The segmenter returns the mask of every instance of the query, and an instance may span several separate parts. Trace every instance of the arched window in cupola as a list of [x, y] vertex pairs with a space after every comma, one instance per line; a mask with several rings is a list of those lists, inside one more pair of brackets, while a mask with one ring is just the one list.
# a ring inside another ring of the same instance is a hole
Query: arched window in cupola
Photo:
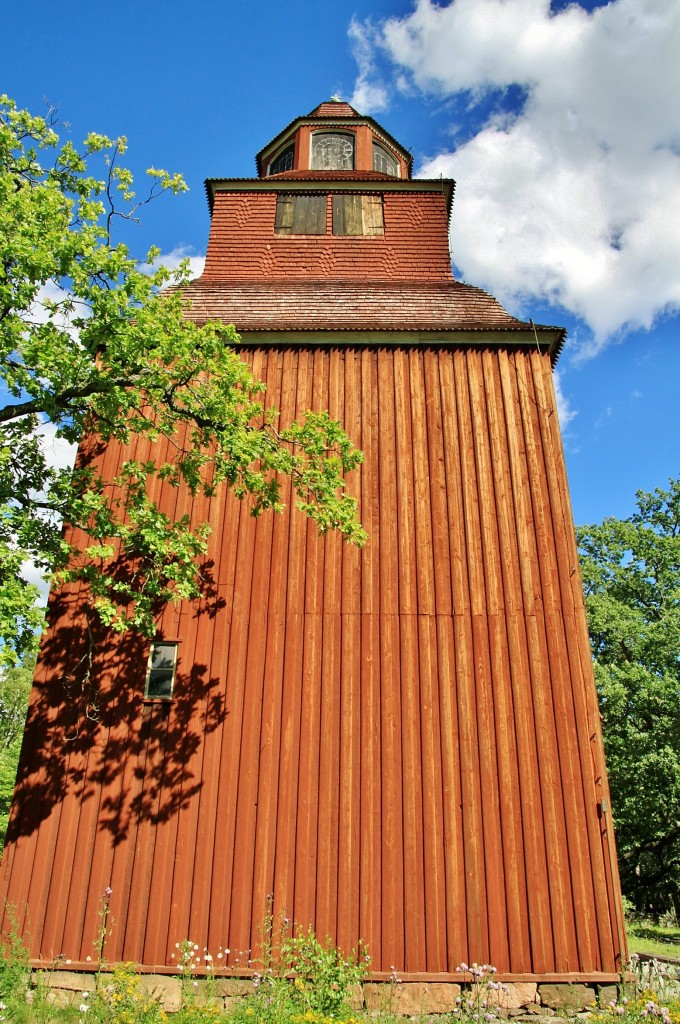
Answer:
[[399, 170], [399, 164], [397, 160], [388, 150], [378, 143], [374, 141], [372, 147], [373, 152], [372, 161], [373, 170], [396, 177], [400, 177]]
[[353, 134], [336, 132], [317, 132], [312, 135], [311, 148], [311, 168], [315, 170], [353, 170], [355, 165], [355, 139]]
[[296, 144], [292, 143], [280, 151], [269, 166], [268, 174], [273, 175], [293, 169], [295, 145]]

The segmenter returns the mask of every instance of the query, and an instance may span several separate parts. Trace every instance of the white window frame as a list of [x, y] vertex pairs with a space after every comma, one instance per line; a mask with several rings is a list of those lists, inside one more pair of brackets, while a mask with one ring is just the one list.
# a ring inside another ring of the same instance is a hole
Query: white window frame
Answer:
[[[144, 695], [146, 700], [171, 700], [173, 696], [177, 670], [178, 650], [179, 645], [178, 641], [157, 640], [151, 643], [148, 656]], [[169, 693], [160, 692], [156, 693], [150, 690], [153, 674], [162, 672], [166, 673], [171, 670]], [[160, 648], [172, 648], [173, 651], [171, 669], [165, 667], [155, 668], [153, 664], [155, 651]]]

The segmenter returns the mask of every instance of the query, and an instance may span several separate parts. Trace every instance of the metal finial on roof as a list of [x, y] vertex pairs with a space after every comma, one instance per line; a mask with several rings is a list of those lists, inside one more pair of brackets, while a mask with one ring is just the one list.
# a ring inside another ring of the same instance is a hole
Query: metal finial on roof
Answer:
[[342, 99], [340, 94], [339, 93], [335, 93], [330, 97], [331, 102], [342, 102]]

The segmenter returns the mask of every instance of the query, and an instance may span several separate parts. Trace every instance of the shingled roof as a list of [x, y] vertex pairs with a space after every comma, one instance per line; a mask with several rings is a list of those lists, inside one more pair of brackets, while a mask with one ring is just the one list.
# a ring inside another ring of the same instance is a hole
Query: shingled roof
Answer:
[[[388, 332], [416, 331], [441, 333], [498, 331], [533, 332], [533, 324], [521, 321], [509, 314], [498, 301], [482, 289], [454, 281], [445, 284], [392, 282], [284, 281], [214, 281], [199, 279], [183, 290], [187, 301], [187, 317], [199, 323], [212, 319], [234, 324], [239, 332]], [[535, 326], [542, 343], [549, 345], [556, 359], [564, 339], [564, 331], [557, 327]]]
[[328, 101], [324, 101], [307, 115], [309, 117], [363, 117], [360, 113], [348, 103], [340, 100], [332, 100]]

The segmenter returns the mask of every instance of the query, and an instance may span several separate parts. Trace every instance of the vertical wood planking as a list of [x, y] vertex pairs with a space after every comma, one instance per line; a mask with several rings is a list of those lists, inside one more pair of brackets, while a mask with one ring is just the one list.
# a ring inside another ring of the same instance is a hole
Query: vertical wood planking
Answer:
[[[319, 772], [319, 810], [317, 847], [318, 851], [316, 905], [316, 920], [319, 934], [335, 937], [337, 933], [339, 807], [340, 710], [341, 694], [342, 625], [341, 620], [342, 598], [342, 540], [335, 534], [325, 536], [325, 549], [323, 591], [323, 606], [321, 738]], [[341, 377], [344, 370], [343, 352], [331, 347], [326, 365], [328, 377], [328, 406], [331, 416], [341, 418], [343, 414], [344, 382]]]
[[494, 683], [495, 728], [498, 756], [499, 797], [500, 801], [508, 936], [508, 960], [512, 970], [518, 973], [529, 971], [531, 963], [527, 902], [527, 857], [522, 836], [522, 790], [519, 765], [519, 749], [510, 664], [507, 610], [517, 607], [516, 581], [513, 577], [516, 559], [511, 537], [511, 496], [508, 485], [509, 478], [507, 440], [497, 361], [488, 350], [482, 354], [489, 441], [488, 461], [486, 471], [493, 482], [495, 514], [493, 542], [488, 545], [488, 571], [496, 578], [498, 588], [493, 605], [489, 609], [489, 635], [492, 676]]
[[412, 425], [412, 448], [413, 452], [418, 626], [417, 648], [419, 659], [417, 669], [420, 682], [420, 696], [423, 856], [424, 951], [426, 963], [439, 969], [447, 963], [445, 902], [440, 898], [444, 885], [441, 755], [437, 665], [437, 640], [435, 619], [434, 558], [433, 525], [432, 521], [430, 451], [428, 436], [427, 405], [434, 400], [428, 389], [425, 362], [432, 353], [411, 351], [409, 360]]
[[418, 597], [417, 588], [417, 559], [414, 509], [413, 446], [409, 351], [396, 349], [393, 356], [394, 370], [396, 464], [397, 483], [396, 508], [398, 534], [399, 616], [401, 687], [403, 802], [403, 864], [405, 939], [405, 970], [411, 971], [425, 959], [423, 831], [420, 726], [420, 693], [417, 658], [418, 651], [417, 628]]
[[[297, 815], [298, 823], [296, 837], [294, 919], [300, 923], [315, 921], [319, 796], [319, 765], [321, 734], [321, 679], [323, 624], [323, 593], [325, 541], [311, 524], [307, 528], [305, 547], [306, 574], [305, 579], [304, 612], [303, 668]], [[317, 349], [313, 353], [311, 392], [311, 408], [327, 408], [328, 402], [327, 351]]]
[[[489, 448], [489, 438], [482, 356], [481, 351], [470, 351], [466, 358], [470, 405], [470, 428], [475, 462], [479, 519], [475, 526], [479, 533], [481, 569], [484, 580], [484, 613], [472, 615], [478, 697], [478, 728], [483, 799], [485, 860], [486, 866], [489, 944], [489, 959], [491, 963], [508, 962], [509, 955], [505, 867], [502, 842], [500, 778], [498, 744], [503, 744], [503, 734], [507, 729], [507, 722], [499, 723], [497, 704], [497, 686], [492, 671], [490, 637], [492, 620], [502, 608], [502, 589], [498, 571], [498, 550], [493, 472]], [[498, 723], [501, 734], [495, 729]]]
[[[359, 910], [360, 862], [359, 858], [361, 767], [361, 646], [361, 590], [360, 553], [356, 547], [344, 543], [342, 549], [342, 638], [339, 827], [337, 943], [346, 954], [359, 943]], [[361, 436], [361, 370], [360, 353], [351, 347], [345, 353], [344, 394], [344, 428], [357, 444]], [[356, 472], [349, 475], [347, 481], [361, 508], [360, 476]]]
[[[11, 839], [3, 862], [4, 892], [28, 905], [37, 950], [86, 959], [96, 930], [100, 891], [111, 883], [116, 930], [106, 955], [171, 967], [174, 943], [188, 934], [202, 947], [244, 950], [257, 945], [270, 891], [277, 911], [350, 949], [361, 936], [368, 941], [376, 969], [445, 975], [462, 962], [489, 960], [510, 974], [616, 970], [620, 937], [608, 820], [597, 816], [606, 789], [582, 598], [572, 568], [576, 555], [548, 359], [534, 351], [391, 346], [243, 349], [285, 424], [308, 408], [328, 408], [365, 452], [365, 466], [348, 480], [370, 538], [362, 554], [305, 521], [284, 483], [285, 515], [254, 520], [233, 497], [193, 500], [165, 486], [154, 493], [164, 510], [209, 518], [215, 530], [209, 553], [222, 608], [169, 610], [159, 622], [163, 635], [181, 640], [180, 671], [173, 705], [142, 704], [143, 656], [123, 648], [101, 659], [101, 678], [113, 692], [94, 747], [64, 749], [61, 713], [49, 696], [35, 696], [34, 743], [63, 765], [65, 797], [46, 808], [32, 834]], [[59, 630], [75, 629], [79, 613], [76, 593], [45, 642], [57, 647]], [[99, 463], [110, 476], [133, 450], [112, 445]], [[23, 762], [39, 786], [50, 783], [39, 760], [27, 749]], [[89, 893], [78, 887], [82, 875], [92, 879]], [[149, 445], [140, 439], [134, 451], [142, 458]]]
[[554, 969], [564, 971], [574, 951], [573, 926], [563, 908], [573, 906], [566, 851], [566, 833], [554, 697], [556, 682], [552, 675], [546, 626], [546, 602], [550, 597], [546, 579], [550, 576], [550, 549], [542, 506], [541, 481], [535, 477], [541, 471], [535, 424], [536, 409], [527, 372], [526, 359], [514, 360], [525, 442], [527, 463], [528, 489], [532, 507], [531, 559], [533, 599], [528, 615], [533, 656], [532, 675], [539, 745], [539, 760], [544, 781], [545, 817], [544, 821], [552, 907], [552, 921], [555, 949]]
[[377, 384], [378, 360], [376, 351], [364, 348], [361, 353], [361, 413], [362, 421], [361, 444], [365, 459], [362, 469], [361, 503], [360, 510], [363, 524], [368, 533], [368, 540], [361, 557], [361, 751], [359, 903], [359, 933], [376, 963], [381, 963], [381, 901], [380, 897], [381, 801], [381, 775], [380, 762], [381, 740], [380, 691], [380, 560], [379, 447], [378, 393]]
[[[279, 802], [277, 812], [273, 893], [275, 906], [282, 915], [290, 917], [294, 903], [295, 858], [296, 840], [298, 767], [300, 746], [305, 590], [305, 545], [307, 526], [304, 517], [291, 510], [289, 521], [287, 572], [287, 588], [284, 606], [285, 610], [284, 670], [283, 674], [281, 735], [278, 776], [272, 779], [272, 786], [279, 789]], [[296, 382], [296, 389], [290, 417], [301, 421], [311, 403], [311, 356], [307, 349], [292, 353], [297, 364], [297, 374], [291, 369], [291, 374]], [[293, 509], [295, 502], [291, 494], [290, 504]]]
[[404, 924], [401, 711], [399, 633], [398, 534], [396, 500], [396, 445], [394, 371], [392, 353], [385, 349], [378, 349], [379, 444], [380, 448], [379, 478], [381, 517], [380, 552], [381, 738], [382, 803], [381, 808], [381, 894], [382, 916], [381, 936], [382, 964], [404, 970]]
[[505, 538], [514, 555], [505, 561], [508, 583], [515, 595], [511, 606], [518, 611], [507, 611], [506, 616], [509, 627], [509, 658], [512, 674], [513, 699], [518, 740], [519, 772], [528, 879], [537, 879], [536, 884], [528, 885], [529, 934], [534, 970], [539, 973], [553, 970], [554, 948], [551, 925], [549, 863], [544, 837], [545, 807], [543, 803], [542, 773], [535, 705], [531, 688], [532, 654], [530, 639], [529, 615], [525, 614], [525, 608], [533, 609], [533, 589], [531, 573], [531, 530], [533, 523], [531, 504], [527, 504], [528, 484], [524, 437], [514, 367], [506, 353], [499, 353], [499, 360], [502, 395], [508, 434], [509, 481], [512, 494], [513, 523]]

